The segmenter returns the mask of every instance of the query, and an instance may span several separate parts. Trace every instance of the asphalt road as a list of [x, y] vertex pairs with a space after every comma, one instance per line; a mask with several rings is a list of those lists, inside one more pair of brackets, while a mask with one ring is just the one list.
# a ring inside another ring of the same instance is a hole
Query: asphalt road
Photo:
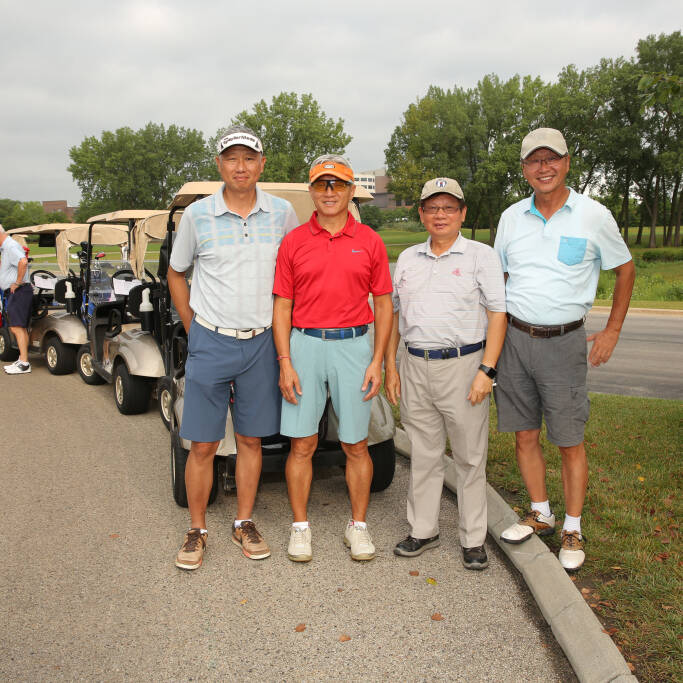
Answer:
[[[445, 491], [442, 506], [442, 546], [411, 561], [394, 557], [390, 549], [408, 530], [405, 521], [406, 464], [400, 460], [394, 485], [373, 497], [368, 520], [379, 552], [376, 560], [368, 564], [353, 563], [340, 540], [349, 509], [343, 477], [339, 468], [317, 472], [310, 507], [314, 536], [314, 561], [307, 565], [291, 563], [286, 557], [289, 511], [283, 476], [271, 475], [261, 484], [256, 519], [273, 549], [273, 557], [261, 562], [247, 561], [230, 541], [229, 527], [235, 500], [222, 494], [209, 512], [209, 545], [203, 568], [192, 574], [177, 569], [172, 562], [189, 518], [172, 500], [169, 479], [169, 439], [156, 412], [125, 418], [114, 409], [110, 386], [87, 387], [77, 375], [52, 377], [38, 359], [31, 375], [0, 377], [1, 424], [0, 479], [5, 516], [2, 528], [3, 567], [0, 582], [0, 679], [16, 681], [55, 680], [300, 680], [391, 680], [572, 681], [574, 675], [524, 584], [493, 543], [487, 543], [491, 564], [483, 573], [464, 571], [457, 542], [457, 511], [454, 497]], [[307, 625], [303, 632], [294, 632], [299, 623]]]
[[[656, 398], [683, 399], [683, 313], [673, 314], [642, 313], [630, 311], [625, 320], [618, 344], [608, 363], [597, 368], [588, 368], [588, 386], [590, 391]], [[609, 314], [607, 310], [593, 311], [589, 314], [586, 326], [588, 335], [604, 328]]]

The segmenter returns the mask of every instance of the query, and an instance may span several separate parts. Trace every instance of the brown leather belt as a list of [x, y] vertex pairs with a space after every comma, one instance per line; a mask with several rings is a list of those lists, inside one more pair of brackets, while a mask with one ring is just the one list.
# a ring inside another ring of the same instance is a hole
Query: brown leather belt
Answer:
[[507, 314], [508, 319], [511, 325], [535, 338], [548, 338], [563, 335], [579, 328], [584, 325], [584, 319], [582, 319], [561, 325], [546, 326], [540, 325], [531, 325], [512, 316]]

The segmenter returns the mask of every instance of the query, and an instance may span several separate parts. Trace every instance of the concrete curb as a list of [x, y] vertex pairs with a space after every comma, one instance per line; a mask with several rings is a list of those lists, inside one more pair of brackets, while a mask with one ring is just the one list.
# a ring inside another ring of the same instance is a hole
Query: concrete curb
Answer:
[[[565, 653], [579, 680], [586, 683], [631, 682], [638, 680], [631, 673], [621, 654], [555, 556], [536, 535], [521, 545], [511, 545], [500, 541], [500, 533], [519, 518], [503, 499], [491, 486], [487, 484], [488, 532], [522, 575], [559, 644]], [[409, 458], [411, 449], [405, 430], [397, 429], [394, 441], [397, 452]], [[449, 463], [445, 476], [445, 484], [452, 492], [456, 491], [454, 466]]]
[[[667, 309], [647, 308], [629, 307], [627, 315], [653, 315], [674, 316], [683, 317], [683, 309]], [[590, 310], [600, 313], [608, 313], [611, 311], [611, 307], [603, 306], [593, 306]]]

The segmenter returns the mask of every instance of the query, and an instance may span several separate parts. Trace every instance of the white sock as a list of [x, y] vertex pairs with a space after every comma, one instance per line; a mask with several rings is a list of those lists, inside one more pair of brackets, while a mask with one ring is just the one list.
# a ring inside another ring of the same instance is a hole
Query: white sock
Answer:
[[242, 523], [248, 521], [253, 521], [252, 518], [248, 518], [248, 519], [239, 520], [235, 519], [234, 522], [234, 528], [238, 528], [241, 527]]
[[[201, 534], [205, 534], [208, 533], [207, 529], [202, 529], [204, 528], [200, 529], [199, 530]], [[191, 531], [193, 529], [191, 528], [187, 530]]]
[[563, 526], [563, 530], [570, 531], [578, 531], [581, 535], [581, 516], [575, 517], [566, 514]]
[[292, 523], [292, 527], [297, 529], [301, 529], [302, 530], [310, 528], [310, 524], [308, 520], [303, 522], [296, 522]]
[[365, 522], [350, 520], [350, 526], [355, 526], [361, 529], [366, 529], [367, 527], [367, 523]]
[[543, 515], [547, 517], [551, 516], [551, 512], [548, 500], [541, 502], [531, 502], [531, 509], [535, 511], [539, 511]]

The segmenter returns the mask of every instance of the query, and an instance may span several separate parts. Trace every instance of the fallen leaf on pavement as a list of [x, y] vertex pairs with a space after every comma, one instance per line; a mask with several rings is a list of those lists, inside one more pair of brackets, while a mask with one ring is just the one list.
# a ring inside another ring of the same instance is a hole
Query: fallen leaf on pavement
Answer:
[[244, 600], [241, 600], [239, 604], [241, 605], [245, 605], [247, 603], [247, 599], [242, 599]]
[[301, 623], [297, 625], [294, 630], [297, 632], [302, 632], [306, 629], [306, 625], [303, 623]]
[[409, 575], [412, 576], [417, 576], [419, 575], [419, 571], [415, 570], [411, 570], [410, 572], [409, 570]]
[[434, 578], [430, 577], [426, 579], [426, 582], [431, 585], [437, 585], [437, 581]]
[[348, 635], [344, 634], [339, 637], [339, 642], [346, 642], [351, 640], [351, 637]]
[[635, 666], [630, 662], [626, 662], [628, 667], [632, 673], [633, 672], [635, 671]]
[[443, 618], [441, 614], [437, 612], [431, 615], [431, 619], [435, 621], [439, 621], [443, 620]]
[[110, 534], [110, 538], [115, 539], [119, 538], [121, 536], [117, 533], [112, 533], [114, 534]]

